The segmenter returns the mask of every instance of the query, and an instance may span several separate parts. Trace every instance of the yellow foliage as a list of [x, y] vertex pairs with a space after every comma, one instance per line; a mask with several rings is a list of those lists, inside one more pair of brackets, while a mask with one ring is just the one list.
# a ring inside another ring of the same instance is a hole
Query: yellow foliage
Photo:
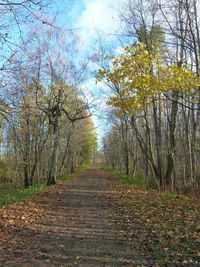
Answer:
[[175, 64], [167, 66], [164, 61], [160, 56], [151, 53], [145, 49], [145, 45], [143, 43], [137, 42], [135, 46], [124, 47], [124, 53], [117, 57], [107, 57], [112, 63], [113, 68], [110, 70], [99, 70], [98, 79], [100, 81], [106, 79], [106, 81], [114, 84], [120, 85], [120, 91], [116, 97], [112, 97], [108, 103], [109, 104], [118, 107], [119, 111], [118, 115], [128, 112], [130, 113], [134, 111], [142, 108], [156, 99], [161, 96], [162, 93], [170, 90], [174, 90], [180, 92], [190, 94], [194, 94], [194, 89], [200, 86], [200, 79], [191, 71], [185, 66], [179, 67]]

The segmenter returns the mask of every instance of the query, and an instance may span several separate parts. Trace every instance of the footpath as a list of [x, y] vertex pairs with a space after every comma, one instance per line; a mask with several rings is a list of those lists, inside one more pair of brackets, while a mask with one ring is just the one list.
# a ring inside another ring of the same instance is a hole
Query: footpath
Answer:
[[[74, 266], [184, 266], [200, 266], [197, 257], [191, 262], [184, 260], [184, 256], [173, 263], [173, 257], [166, 263], [165, 254], [170, 248], [161, 244], [155, 239], [156, 231], [152, 228], [155, 223], [151, 225], [151, 219], [145, 218], [144, 208], [144, 202], [151, 199], [146, 191], [137, 191], [133, 186], [121, 184], [113, 177], [107, 173], [94, 169], [88, 169], [77, 176], [74, 180], [67, 183], [54, 186], [50, 188], [46, 191], [28, 200], [11, 205], [0, 210], [0, 266]], [[159, 219], [160, 214], [156, 215], [158, 209], [156, 199], [153, 198], [155, 218]], [[151, 246], [158, 250], [156, 255], [151, 249]], [[173, 232], [168, 231], [169, 239], [172, 238]], [[141, 205], [142, 211], [137, 210]]]

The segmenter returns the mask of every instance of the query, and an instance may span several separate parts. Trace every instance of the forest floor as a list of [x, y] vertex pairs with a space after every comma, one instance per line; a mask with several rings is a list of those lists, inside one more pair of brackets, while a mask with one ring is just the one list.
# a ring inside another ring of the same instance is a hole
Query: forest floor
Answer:
[[28, 200], [18, 202], [0, 209], [0, 266], [106, 266], [200, 266], [200, 203], [187, 197], [169, 196], [149, 191], [142, 187], [120, 183], [108, 173], [94, 169], [88, 169], [77, 176], [74, 180], [67, 183], [54, 186]]

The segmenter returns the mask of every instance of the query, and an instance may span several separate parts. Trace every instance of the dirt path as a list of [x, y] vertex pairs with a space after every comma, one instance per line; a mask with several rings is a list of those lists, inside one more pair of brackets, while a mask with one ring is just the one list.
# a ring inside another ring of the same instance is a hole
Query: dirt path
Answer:
[[106, 175], [94, 169], [89, 169], [81, 174], [73, 181], [64, 185], [58, 185], [49, 191], [41, 194], [28, 201], [16, 204], [4, 209], [1, 215], [3, 220], [2, 227], [2, 232], [4, 236], [0, 235], [2, 242], [0, 248], [0, 266], [101, 266], [141, 266], [151, 266], [150, 262], [146, 265], [146, 261], [144, 256], [135, 251], [135, 240], [129, 240], [126, 229], [122, 222], [120, 217], [112, 206], [112, 191], [110, 187], [110, 178]]
[[74, 180], [65, 184], [55, 186], [29, 200], [8, 206], [0, 210], [0, 266], [26, 267], [33, 266], [140, 266], [151, 266], [155, 267], [164, 266], [168, 267], [179, 266], [200, 266], [200, 224], [200, 202], [183, 196], [166, 196], [153, 191], [147, 190], [143, 187], [125, 184], [119, 182], [109, 174], [94, 169], [90, 169], [83, 172]]

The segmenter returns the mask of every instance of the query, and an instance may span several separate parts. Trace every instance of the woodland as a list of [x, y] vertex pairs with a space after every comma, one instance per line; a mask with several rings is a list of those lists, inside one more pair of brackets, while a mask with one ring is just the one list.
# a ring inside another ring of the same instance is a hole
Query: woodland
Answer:
[[55, 26], [50, 14], [54, 5], [53, 1], [1, 1], [0, 6], [0, 12], [4, 19], [1, 24], [1, 32], [0, 36], [2, 49], [1, 54], [1, 84], [0, 115], [1, 119], [0, 130], [0, 175], [1, 183], [13, 183], [18, 188], [23, 187], [27, 188], [36, 184], [55, 184], [58, 176], [73, 172], [77, 166], [87, 164], [93, 155], [96, 144], [96, 136], [89, 108], [89, 103], [80, 89], [80, 84], [86, 75], [87, 62], [76, 62], [77, 48], [76, 37], [73, 32]]
[[67, 3], [69, 11], [75, 1], [33, 0], [0, 0], [0, 201], [0, 266], [193, 266], [200, 266], [200, 207], [199, 203], [200, 179], [200, 0], [124, 0], [122, 5], [112, 7], [118, 15], [112, 17], [113, 24], [120, 24], [118, 29], [108, 34], [98, 28], [86, 50], [81, 39], [84, 30], [71, 27], [69, 12], [63, 20], [64, 9], [62, 5]]
[[129, 42], [125, 44], [119, 55], [110, 53], [106, 55], [96, 79], [102, 82], [113, 92], [109, 97], [108, 102], [111, 108], [108, 116], [113, 126], [104, 138], [103, 150], [105, 161], [110, 168], [121, 170], [128, 175], [144, 177], [149, 185], [160, 190], [174, 191], [180, 193], [194, 192], [199, 186], [200, 171], [199, 166], [200, 158], [199, 141], [199, 66], [200, 38], [199, 26], [200, 8], [198, 1], [178, 0], [167, 3], [163, 1], [133, 1], [129, 0], [122, 17], [125, 27], [126, 38]]
[[[198, 1], [176, 0], [169, 5], [161, 1], [134, 1], [128, 0], [119, 16], [122, 25], [114, 43], [104, 41], [104, 34], [98, 32], [95, 49], [88, 58], [78, 59], [77, 32], [57, 27], [50, 15], [55, 3], [50, 1], [2, 1], [0, 11], [3, 17], [1, 25], [1, 87], [0, 110], [1, 121], [0, 130], [0, 183], [13, 183], [17, 187], [27, 187], [37, 184], [55, 184], [57, 178], [67, 173], [71, 173], [77, 166], [86, 165], [94, 160], [94, 154], [107, 167], [134, 177], [138, 175], [151, 187], [161, 190], [182, 193], [195, 191], [199, 186], [199, 153], [199, 113], [200, 107], [199, 98], [200, 74], [199, 67], [200, 45], [199, 20], [200, 13]], [[92, 106], [95, 101], [87, 97], [80, 86], [96, 72], [96, 86], [104, 88], [103, 101], [108, 102], [106, 107]], [[106, 117], [108, 127], [97, 153], [97, 137], [91, 116], [97, 109], [99, 118]], [[96, 63], [97, 69], [92, 71], [89, 65]], [[116, 53], [116, 47], [120, 45], [121, 50]]]
[[[198, 0], [175, 0], [169, 5], [164, 2], [140, 0], [136, 1], [128, 0], [119, 16], [122, 24], [114, 43], [104, 42], [103, 33], [98, 33], [94, 51], [86, 58], [77, 58], [79, 52], [76, 32], [57, 27], [50, 15], [55, 1], [2, 1], [0, 5], [2, 17], [0, 37], [1, 41], [1, 87], [0, 110], [1, 121], [0, 128], [0, 183], [13, 183], [17, 187], [23, 186], [27, 188], [35, 184], [55, 184], [57, 177], [73, 172], [76, 167], [86, 165], [95, 160], [93, 155], [98, 155], [98, 160], [105, 166], [122, 172], [133, 177], [139, 175], [149, 186], [163, 191], [167, 190], [182, 193], [195, 191], [199, 186], [199, 153], [199, 115], [200, 105], [199, 100], [200, 72], [199, 67], [200, 45], [199, 20], [200, 13]], [[82, 83], [92, 75], [96, 80], [97, 86], [104, 88], [103, 100], [107, 101], [107, 107], [92, 106], [96, 99], [88, 98], [82, 88]], [[97, 153], [97, 137], [91, 117], [97, 108], [99, 120], [104, 116], [109, 124]], [[95, 63], [97, 67], [95, 72], [89, 65]], [[120, 45], [120, 52], [115, 48]]]

